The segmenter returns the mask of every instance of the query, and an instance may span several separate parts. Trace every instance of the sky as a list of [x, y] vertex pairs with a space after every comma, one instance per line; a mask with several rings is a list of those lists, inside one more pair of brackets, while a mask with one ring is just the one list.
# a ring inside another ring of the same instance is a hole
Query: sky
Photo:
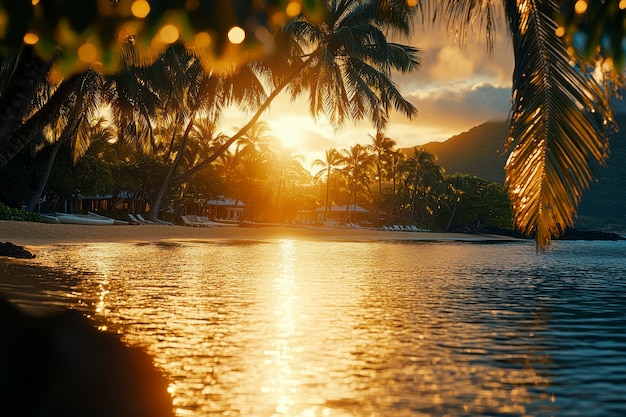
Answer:
[[[419, 113], [412, 121], [399, 114], [393, 114], [385, 134], [396, 141], [398, 147], [410, 147], [433, 141], [442, 141], [487, 121], [506, 119], [511, 106], [511, 84], [514, 62], [510, 38], [503, 30], [496, 33], [495, 49], [489, 55], [484, 37], [470, 34], [465, 44], [461, 46], [442, 28], [422, 27], [417, 26], [409, 40], [396, 40], [422, 49], [422, 65], [418, 72], [409, 75], [393, 74], [392, 78], [405, 98], [417, 107]], [[369, 122], [356, 123], [349, 121], [337, 130], [333, 129], [324, 118], [314, 121], [307, 112], [307, 103], [304, 98], [292, 103], [286, 95], [281, 95], [272, 104], [271, 108], [260, 118], [268, 123], [272, 135], [280, 139], [286, 147], [295, 147], [305, 158], [304, 166], [308, 168], [314, 159], [323, 157], [324, 151], [332, 146], [338, 149], [347, 148], [357, 143], [368, 144], [375, 130]], [[234, 114], [226, 115], [224, 126], [243, 126], [248, 115]]]

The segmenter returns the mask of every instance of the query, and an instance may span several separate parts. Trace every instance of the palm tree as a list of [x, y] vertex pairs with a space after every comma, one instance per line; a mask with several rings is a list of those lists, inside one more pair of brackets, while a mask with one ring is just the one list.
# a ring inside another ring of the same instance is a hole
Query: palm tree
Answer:
[[183, 174], [184, 178], [192, 175], [217, 158], [255, 124], [274, 99], [285, 89], [295, 98], [304, 93], [308, 93], [310, 114], [316, 117], [324, 113], [334, 126], [339, 126], [348, 118], [356, 120], [369, 118], [379, 130], [387, 124], [389, 111], [393, 108], [411, 118], [416, 114], [417, 110], [408, 100], [404, 99], [390, 78], [392, 70], [408, 73], [415, 71], [420, 66], [419, 50], [413, 47], [388, 41], [383, 30], [391, 29], [408, 34], [414, 10], [405, 0], [327, 0], [328, 13], [322, 23], [315, 25], [301, 16], [283, 26], [276, 35], [276, 51], [281, 52], [256, 66], [266, 74], [271, 69], [272, 91], [258, 108], [249, 121], [213, 154], [195, 167]]
[[[608, 137], [613, 126], [609, 100], [612, 90], [601, 86], [591, 72], [586, 70], [593, 62], [585, 61], [575, 48], [568, 48], [568, 37], [559, 37], [557, 33], [565, 32], [557, 21], [563, 3], [555, 0], [520, 1], [503, 0], [502, 4], [512, 38], [515, 63], [513, 78], [513, 105], [510, 116], [509, 145], [514, 146], [506, 165], [506, 182], [514, 209], [516, 226], [526, 234], [534, 234], [538, 247], [547, 247], [553, 236], [561, 234], [567, 226], [572, 226], [576, 208], [584, 191], [595, 177], [598, 164], [603, 164], [608, 156]], [[493, 43], [492, 35], [500, 9], [499, 2], [467, 0], [427, 0], [421, 2], [422, 9], [445, 22], [464, 38], [468, 28], [479, 22], [486, 27], [489, 46]], [[598, 6], [605, 11], [614, 6], [614, 2], [607, 2]], [[575, 2], [566, 2], [563, 8], [569, 10]], [[592, 18], [600, 18], [605, 14], [593, 12]], [[619, 70], [613, 67], [610, 71], [613, 78]]]
[[[171, 53], [162, 55], [159, 66], [163, 67], [163, 79], [172, 86], [172, 89], [180, 99], [169, 102], [167, 108], [178, 110], [180, 113], [175, 120], [185, 120], [186, 126], [181, 136], [176, 156], [169, 169], [150, 211], [150, 220], [156, 220], [160, 211], [162, 201], [184, 154], [189, 136], [193, 129], [196, 117], [200, 112], [208, 114], [215, 124], [220, 117], [222, 108], [230, 103], [247, 104], [255, 106], [265, 97], [262, 86], [249, 65], [242, 65], [236, 71], [220, 73], [203, 71], [199, 58], [185, 50], [182, 46], [178, 45]], [[182, 59], [182, 65], [173, 66], [171, 62], [179, 63]], [[223, 149], [223, 145], [218, 148]]]
[[280, 149], [279, 154], [278, 166], [279, 174], [278, 186], [276, 200], [274, 207], [274, 221], [278, 221], [281, 213], [279, 207], [282, 188], [289, 174], [298, 174], [303, 170], [302, 161], [305, 158], [294, 149], [288, 149], [284, 147]]
[[320, 170], [315, 173], [315, 178], [318, 179], [325, 175], [326, 179], [326, 192], [325, 207], [323, 221], [327, 220], [329, 210], [333, 200], [330, 197], [330, 191], [331, 175], [334, 170], [340, 165], [342, 160], [341, 155], [336, 148], [330, 148], [325, 150], [325, 156], [324, 160], [320, 159], [313, 160], [313, 167], [320, 167]]
[[[407, 159], [404, 163], [404, 168], [408, 174], [407, 180], [410, 181], [411, 186], [410, 195], [410, 212], [408, 218], [409, 225], [414, 222], [418, 202], [418, 198], [427, 199], [429, 189], [441, 179], [443, 175], [443, 171], [441, 167], [436, 164], [437, 159], [434, 154], [420, 147], [414, 147], [414, 157]], [[424, 204], [426, 209], [427, 203]]]
[[374, 153], [375, 157], [376, 178], [378, 183], [378, 190], [377, 207], [374, 227], [379, 227], [380, 218], [379, 213], [381, 209], [382, 201], [382, 185], [383, 177], [385, 174], [384, 169], [390, 162], [389, 158], [391, 155], [392, 150], [396, 143], [393, 139], [386, 137], [383, 131], [377, 131], [375, 136], [369, 135], [372, 141], [372, 142], [369, 146]]
[[395, 207], [396, 207], [398, 177], [400, 173], [400, 166], [406, 158], [406, 156], [403, 152], [395, 150], [397, 151], [393, 151], [389, 154], [388, 169], [388, 177], [392, 182], [392, 192], [391, 201], [389, 205], [389, 209], [387, 217], [387, 225], [391, 224], [393, 220]]
[[102, 77], [93, 71], [87, 71], [80, 75], [80, 82], [77, 89], [72, 92], [59, 110], [58, 118], [54, 122], [47, 125], [43, 132], [49, 141], [54, 143], [52, 151], [43, 174], [25, 210], [33, 211], [39, 201], [48, 181], [57, 155], [63, 144], [70, 140], [73, 153], [73, 162], [76, 163], [79, 158], [85, 154], [91, 143], [95, 130], [105, 121], [98, 121], [97, 116], [101, 102], [100, 94], [102, 83]]
[[348, 203], [346, 209], [347, 220], [351, 221], [350, 203], [352, 198], [352, 209], [356, 209], [359, 188], [368, 188], [369, 177], [371, 166], [375, 157], [368, 152], [368, 147], [357, 144], [348, 149], [344, 149], [341, 153], [344, 165], [343, 171], [347, 180], [349, 188], [349, 194]]

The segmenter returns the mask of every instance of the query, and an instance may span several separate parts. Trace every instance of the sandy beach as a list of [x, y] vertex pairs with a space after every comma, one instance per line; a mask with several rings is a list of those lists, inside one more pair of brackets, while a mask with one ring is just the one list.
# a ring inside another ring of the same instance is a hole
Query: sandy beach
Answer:
[[470, 242], [493, 241], [510, 241], [515, 239], [503, 236], [479, 234], [415, 232], [386, 231], [365, 229], [352, 229], [344, 227], [282, 226], [269, 225], [254, 227], [218, 227], [206, 228], [158, 225], [124, 225], [96, 226], [61, 224], [52, 224], [16, 221], [0, 221], [0, 242], [11, 242], [17, 245], [28, 246], [42, 246], [54, 244], [108, 242], [147, 242], [195, 240], [250, 240], [287, 239], [291, 238], [340, 241], [390, 241], [395, 240], [412, 241], [466, 241]]

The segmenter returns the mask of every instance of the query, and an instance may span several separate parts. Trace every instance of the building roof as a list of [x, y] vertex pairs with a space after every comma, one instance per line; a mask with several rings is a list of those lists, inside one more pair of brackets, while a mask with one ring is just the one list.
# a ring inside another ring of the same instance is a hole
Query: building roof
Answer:
[[206, 205], [213, 206], [217, 206], [242, 207], [245, 205], [240, 200], [236, 200], [231, 198], [227, 198], [223, 199], [215, 199], [209, 200], [201, 199], [197, 201], [201, 202]]

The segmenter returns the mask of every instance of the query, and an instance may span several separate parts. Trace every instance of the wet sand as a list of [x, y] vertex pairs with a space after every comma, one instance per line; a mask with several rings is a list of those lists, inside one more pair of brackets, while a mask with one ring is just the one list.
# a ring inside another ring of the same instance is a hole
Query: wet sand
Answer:
[[267, 240], [292, 238], [337, 241], [463, 241], [471, 242], [511, 241], [516, 239], [504, 236], [479, 234], [388, 231], [365, 229], [354, 229], [339, 227], [256, 225], [255, 227], [194, 227], [158, 225], [119, 225], [99, 226], [55, 224], [15, 221], [0, 221], [0, 242], [11, 242], [17, 245], [28, 246], [44, 246], [56, 244], [105, 242], [146, 242], [200, 240]]

